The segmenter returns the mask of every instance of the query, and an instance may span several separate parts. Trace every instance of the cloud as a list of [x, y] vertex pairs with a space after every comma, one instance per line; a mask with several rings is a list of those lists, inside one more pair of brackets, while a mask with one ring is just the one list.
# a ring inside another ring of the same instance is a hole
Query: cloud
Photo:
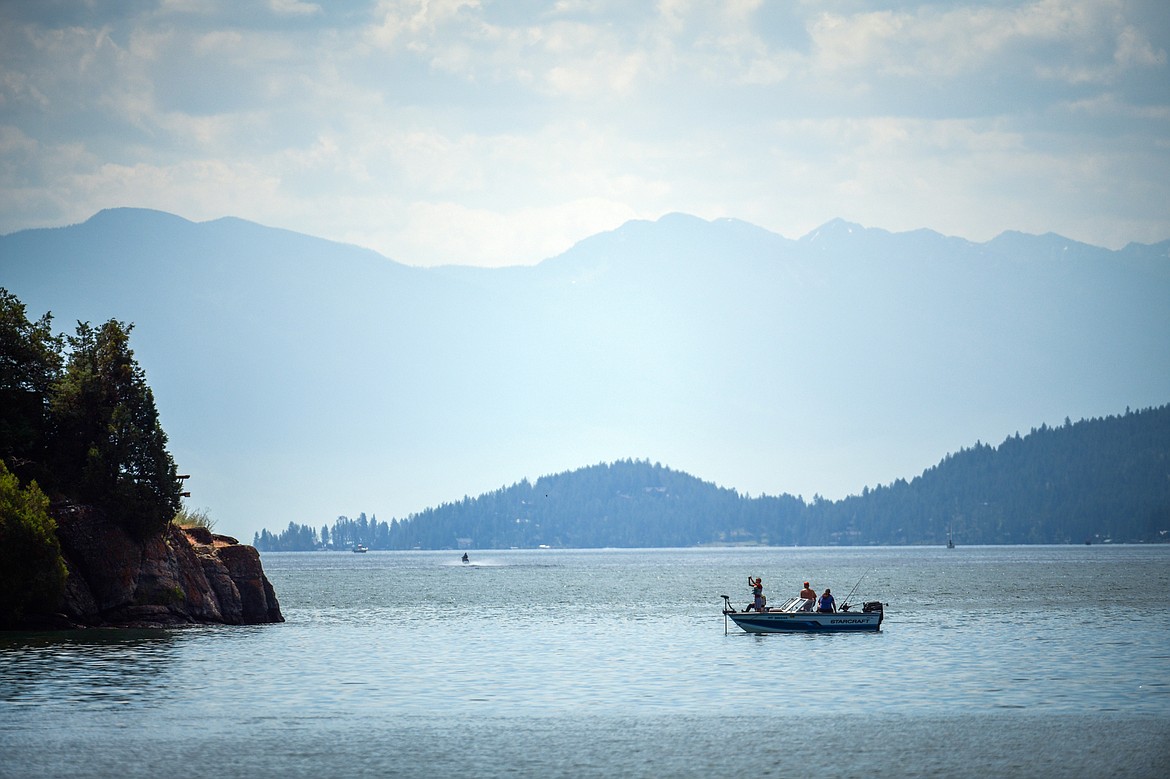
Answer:
[[632, 214], [647, 219], [671, 211], [740, 217], [792, 236], [837, 216], [892, 229], [923, 225], [971, 238], [1008, 229], [1069, 230], [1073, 238], [1110, 245], [1167, 238], [1170, 218], [1152, 205], [1170, 200], [1165, 137], [1170, 137], [1170, 13], [1153, 0], [1071, 0], [849, 3], [546, 2], [495, 4], [464, 0], [421, 0], [347, 5], [282, 2], [252, 5], [193, 1], [112, 8], [0, 4], [0, 179], [3, 231], [74, 220], [111, 205], [152, 205], [198, 220], [231, 214], [343, 240], [369, 239], [371, 247], [407, 262], [534, 262]]
[[387, 48], [400, 46], [409, 50], [424, 51], [435, 41], [444, 41], [443, 35], [452, 30], [456, 30], [456, 37], [464, 32], [462, 22], [473, 19], [464, 11], [474, 11], [480, 7], [478, 0], [380, 0], [373, 13], [376, 22], [369, 30], [369, 38], [378, 45]]
[[1141, 68], [1161, 66], [1167, 64], [1167, 54], [1165, 49], [1155, 48], [1143, 33], [1131, 26], [1126, 26], [1119, 31], [1117, 38], [1117, 44], [1114, 54], [1114, 60], [1120, 69], [1134, 67]]
[[1026, 74], [1070, 82], [1107, 81], [1121, 63], [1164, 64], [1156, 50], [1134, 27], [1122, 24], [1124, 4], [1110, 0], [1045, 0], [996, 6], [953, 4], [939, 8], [929, 5], [896, 10], [848, 14], [825, 12], [816, 19], [811, 28], [817, 51], [814, 67], [824, 72], [867, 71], [898, 77], [939, 78], [992, 71], [1010, 78], [1012, 69], [1024, 65]]
[[321, 6], [314, 3], [301, 2], [300, 0], [269, 0], [270, 7], [275, 14], [293, 16], [311, 16], [323, 13]]

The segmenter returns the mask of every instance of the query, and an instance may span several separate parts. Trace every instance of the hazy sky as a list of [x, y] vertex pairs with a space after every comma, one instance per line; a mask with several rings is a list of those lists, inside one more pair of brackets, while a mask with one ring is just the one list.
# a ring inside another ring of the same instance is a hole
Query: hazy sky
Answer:
[[640, 3], [629, 0], [403, 0], [330, 2], [210, 0], [3, 0], [0, 4], [0, 232], [80, 222], [105, 207], [142, 205], [200, 221], [229, 215], [369, 247], [406, 264], [528, 264], [558, 253], [590, 234], [673, 211], [746, 220], [796, 238], [834, 217], [897, 231], [924, 227], [982, 242], [1007, 229], [1062, 235], [1107, 247], [1170, 239], [1170, 3], [1165, 0], [800, 0]]

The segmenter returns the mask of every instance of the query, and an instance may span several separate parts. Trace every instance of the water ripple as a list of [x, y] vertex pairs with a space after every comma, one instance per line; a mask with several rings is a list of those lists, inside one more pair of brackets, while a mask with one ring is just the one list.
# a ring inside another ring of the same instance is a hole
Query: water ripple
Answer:
[[[491, 564], [473, 570], [451, 565], [448, 553], [265, 556], [288, 622], [281, 625], [153, 631], [91, 631], [62, 635], [9, 634], [0, 638], [0, 752], [14, 756], [21, 775], [102, 774], [84, 767], [116, 765], [130, 777], [126, 754], [139, 755], [145, 769], [161, 767], [150, 757], [158, 744], [179, 745], [195, 731], [237, 745], [237, 775], [330, 775], [332, 750], [354, 744], [344, 723], [396, 744], [397, 763], [369, 755], [368, 776], [409, 767], [414, 743], [457, 744], [486, 759], [495, 751], [512, 774], [569, 775], [567, 765], [595, 775], [619, 753], [624, 766], [657, 765], [663, 776], [726, 773], [726, 764], [710, 762], [758, 723], [780, 734], [813, 711], [825, 728], [847, 723], [855, 734], [870, 733], [875, 713], [896, 718], [900, 738], [919, 745], [919, 753], [863, 741], [909, 775], [964, 775], [963, 766], [929, 749], [940, 738], [952, 738], [985, 773], [1027, 773], [1035, 758], [1024, 746], [972, 740], [973, 717], [1038, 738], [1082, 718], [1113, 717], [1136, 733], [1164, 737], [1170, 729], [1170, 656], [1165, 652], [1168, 550], [1030, 549], [940, 550], [635, 550], [493, 554]], [[762, 573], [773, 598], [810, 577], [844, 592], [866, 571], [863, 598], [890, 602], [881, 633], [755, 636], [724, 625], [718, 592], [740, 592], [747, 572]], [[566, 761], [545, 761], [520, 748], [535, 743], [561, 745]], [[756, 772], [768, 773], [767, 747], [741, 759]], [[248, 760], [264, 744], [282, 774]], [[1067, 775], [1089, 775], [1110, 761], [1072, 764]], [[453, 766], [431, 752], [425, 764], [438, 774]], [[840, 775], [881, 775], [862, 761]], [[588, 744], [559, 736], [583, 728]], [[1082, 742], [1104, 748], [1095, 735], [1079, 733]], [[1115, 592], [1129, 607], [1096, 596]], [[1161, 582], [1143, 590], [1131, 582]]]

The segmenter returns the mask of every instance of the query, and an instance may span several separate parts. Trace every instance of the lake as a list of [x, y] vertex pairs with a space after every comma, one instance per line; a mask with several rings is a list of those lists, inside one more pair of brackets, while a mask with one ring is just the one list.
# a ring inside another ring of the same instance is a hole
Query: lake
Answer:
[[[470, 551], [471, 565], [461, 565], [458, 552], [270, 553], [262, 557], [288, 622], [264, 626], [0, 634], [0, 777], [434, 777], [457, 772], [472, 777], [691, 776], [905, 777], [964, 776], [1165, 777], [1170, 765], [1170, 546], [1095, 546], [1046, 547], [780, 548]], [[772, 604], [796, 595], [805, 579], [855, 603], [878, 598], [888, 604], [880, 633], [752, 636], [724, 623], [721, 593], [741, 608], [751, 600], [746, 576], [760, 575]]]

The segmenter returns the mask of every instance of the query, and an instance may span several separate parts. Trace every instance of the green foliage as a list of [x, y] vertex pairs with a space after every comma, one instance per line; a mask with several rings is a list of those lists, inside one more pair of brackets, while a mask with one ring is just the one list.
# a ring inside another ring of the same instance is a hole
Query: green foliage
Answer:
[[75, 336], [54, 336], [49, 313], [36, 322], [28, 321], [24, 304], [0, 287], [0, 458], [22, 483], [36, 481], [54, 496], [98, 506], [136, 536], [145, 537], [163, 530], [179, 509], [181, 488], [158, 416], [153, 395], [129, 345], [131, 327], [112, 319], [98, 328], [79, 322]]
[[0, 627], [18, 625], [26, 615], [52, 611], [62, 595], [67, 573], [55, 532], [56, 525], [48, 513], [48, 499], [34, 483], [21, 490], [17, 477], [0, 460]]
[[179, 510], [181, 487], [173, 460], [166, 448], [167, 438], [159, 422], [153, 394], [129, 347], [130, 327], [112, 319], [97, 329], [80, 322], [75, 336], [68, 337], [70, 352], [65, 371], [55, 388], [52, 401], [54, 471], [61, 482], [62, 491], [83, 502], [100, 507], [140, 538], [162, 531]]
[[206, 510], [202, 509], [190, 509], [183, 505], [172, 521], [174, 524], [181, 528], [203, 527], [209, 531], [214, 531], [216, 521], [211, 518]]
[[43, 483], [49, 483], [49, 474], [45, 468], [47, 415], [51, 390], [62, 368], [62, 338], [53, 334], [51, 328], [51, 316], [47, 313], [34, 323], [27, 319], [25, 306], [5, 289], [0, 288], [0, 456], [24, 482], [38, 479]]

